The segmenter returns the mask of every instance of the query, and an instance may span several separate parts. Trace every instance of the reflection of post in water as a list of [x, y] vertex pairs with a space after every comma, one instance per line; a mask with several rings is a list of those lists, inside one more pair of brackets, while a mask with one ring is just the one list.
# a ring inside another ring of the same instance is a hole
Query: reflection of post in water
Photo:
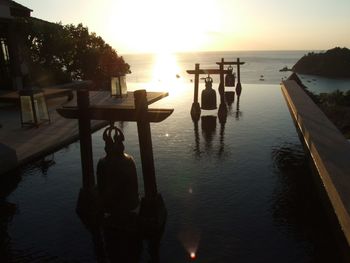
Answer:
[[225, 126], [227, 118], [227, 111], [226, 104], [223, 109], [223, 107], [222, 106], [221, 108], [222, 104], [220, 104], [218, 114], [218, 116], [220, 124], [220, 142], [219, 151], [218, 153], [219, 157], [221, 156], [224, 150], [224, 134]]
[[194, 125], [195, 142], [195, 147], [194, 151], [196, 156], [199, 157], [200, 157], [201, 152], [200, 151], [200, 140], [199, 136], [198, 121], [193, 121]]
[[21, 181], [21, 177], [19, 171], [15, 171], [2, 175], [0, 179], [0, 254], [1, 262], [11, 262], [13, 251], [11, 247], [12, 241], [11, 243], [11, 238], [8, 232], [8, 227], [17, 209], [16, 204], [11, 203], [6, 200], [7, 196], [11, 194], [17, 187], [18, 183]]
[[41, 173], [45, 176], [46, 176], [48, 171], [50, 167], [55, 165], [56, 164], [54, 156], [54, 154], [50, 155], [52, 156], [46, 156], [43, 158], [34, 163], [33, 166], [40, 169]]
[[10, 203], [6, 201], [0, 200], [0, 257], [2, 261], [0, 262], [12, 262], [12, 256], [13, 250], [11, 247], [11, 238], [8, 232], [8, 227], [10, 224], [12, 218], [16, 212], [16, 205], [12, 203]]
[[242, 116], [242, 112], [240, 110], [240, 96], [237, 96], [236, 111], [236, 119], [239, 120], [239, 116], [240, 117]]
[[227, 109], [226, 104], [222, 103], [221, 103], [219, 107], [218, 114], [219, 122], [222, 123], [226, 123], [227, 117]]
[[220, 123], [220, 144], [218, 154], [219, 157], [221, 157], [224, 151], [224, 139], [225, 127], [225, 123]]
[[209, 150], [212, 148], [212, 143], [216, 130], [216, 121], [217, 117], [215, 116], [207, 115], [209, 116], [201, 116], [201, 121], [202, 133], [206, 143], [206, 149]]

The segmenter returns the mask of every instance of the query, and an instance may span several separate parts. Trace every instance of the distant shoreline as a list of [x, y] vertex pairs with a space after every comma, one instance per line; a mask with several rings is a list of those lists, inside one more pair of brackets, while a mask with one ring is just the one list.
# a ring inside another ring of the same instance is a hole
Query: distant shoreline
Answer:
[[[301, 52], [305, 52], [305, 54], [309, 53], [310, 52], [323, 52], [326, 50], [322, 50], [314, 49], [316, 50], [310, 49], [302, 49], [300, 50], [236, 50], [216, 51], [209, 51], [211, 50], [203, 51], [172, 51], [166, 52], [164, 53], [179, 54], [191, 54], [195, 53], [204, 54], [210, 54], [210, 53], [214, 54], [218, 54], [223, 53], [221, 54], [230, 53], [252, 53], [257, 52], [255, 53], [264, 52], [268, 53], [287, 52], [295, 52], [293, 53]], [[130, 52], [125, 53], [119, 52], [118, 53], [123, 56], [144, 55], [153, 55], [161, 53], [162, 52], [152, 51], [146, 51], [144, 52], [134, 52], [130, 53]]]

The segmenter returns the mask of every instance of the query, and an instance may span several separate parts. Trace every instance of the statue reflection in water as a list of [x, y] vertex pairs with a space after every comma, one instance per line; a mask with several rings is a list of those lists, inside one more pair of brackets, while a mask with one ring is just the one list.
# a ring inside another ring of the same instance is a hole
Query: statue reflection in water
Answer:
[[202, 134], [205, 140], [205, 147], [206, 151], [211, 151], [212, 149], [212, 142], [216, 132], [216, 126], [217, 118], [218, 117], [209, 115], [207, 116], [201, 116], [201, 122]]
[[[218, 156], [221, 157], [224, 152], [224, 144], [225, 126], [227, 118], [227, 108], [226, 104], [220, 104], [218, 112], [218, 117], [213, 115], [205, 115], [200, 118], [201, 123], [202, 135], [205, 141], [205, 150], [207, 153], [211, 153], [213, 147], [212, 143], [215, 137], [217, 126], [217, 119], [219, 119], [220, 127], [220, 136], [219, 141], [220, 143], [218, 151]], [[194, 119], [193, 119], [194, 126], [195, 144], [194, 152], [197, 157], [201, 157], [200, 140], [198, 124], [200, 122]]]
[[[229, 115], [231, 115], [233, 114], [232, 109], [233, 111], [233, 104], [235, 100], [235, 92], [231, 91], [226, 91], [225, 94], [225, 99], [228, 107], [228, 111]], [[242, 112], [240, 110], [240, 97], [241, 93], [237, 94], [236, 109], [235, 116], [236, 120], [240, 120], [238, 119], [242, 116]], [[241, 87], [237, 89], [237, 90], [241, 92]]]
[[91, 233], [97, 257], [98, 262], [139, 262], [142, 254], [143, 261], [148, 262], [159, 262], [159, 247], [165, 224], [166, 212], [165, 206], [161, 198], [157, 198], [156, 208], [150, 209], [151, 205], [147, 200], [143, 199], [140, 206], [136, 168], [133, 158], [124, 152], [124, 136], [121, 130], [112, 125], [103, 132], [106, 156], [100, 159], [97, 166], [97, 188], [92, 202], [92, 206], [88, 208], [79, 207], [82, 202], [78, 203], [77, 211], [82, 221]]

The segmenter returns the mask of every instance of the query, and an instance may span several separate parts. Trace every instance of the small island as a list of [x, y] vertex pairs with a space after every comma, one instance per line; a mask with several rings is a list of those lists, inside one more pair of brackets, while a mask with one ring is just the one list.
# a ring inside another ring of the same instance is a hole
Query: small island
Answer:
[[313, 75], [317, 75], [325, 77], [336, 78], [350, 78], [350, 51], [348, 48], [344, 48], [336, 47], [325, 52], [317, 53], [311, 52], [304, 56], [293, 66], [292, 70], [296, 73]]
[[291, 69], [286, 66], [284, 67], [278, 71], [283, 72], [292, 71], [292, 69]]

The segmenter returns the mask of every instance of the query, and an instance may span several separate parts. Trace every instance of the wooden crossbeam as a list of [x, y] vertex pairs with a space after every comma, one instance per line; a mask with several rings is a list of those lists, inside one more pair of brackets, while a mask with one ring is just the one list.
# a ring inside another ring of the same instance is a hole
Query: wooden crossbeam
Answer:
[[[87, 111], [82, 114], [86, 114], [88, 119], [93, 120], [98, 120], [121, 121], [133, 121], [135, 122], [139, 120], [138, 114], [135, 108], [122, 107], [115, 105], [117, 106], [90, 106]], [[146, 121], [151, 122], [157, 123], [162, 121], [166, 119], [167, 117], [171, 115], [174, 109], [148, 109], [147, 114]], [[62, 117], [70, 119], [79, 119], [82, 115], [77, 107], [67, 107], [63, 108], [57, 109], [57, 111]]]
[[240, 63], [236, 62], [229, 62], [225, 61], [223, 62], [216, 62], [216, 64], [221, 65], [242, 65], [246, 63], [244, 62], [238, 62]]
[[216, 74], [218, 75], [222, 73], [225, 74], [231, 73], [231, 71], [227, 70], [220, 71], [222, 70], [219, 69], [201, 69], [197, 70], [187, 70], [186, 72], [189, 74], [210, 74], [214, 75]]

